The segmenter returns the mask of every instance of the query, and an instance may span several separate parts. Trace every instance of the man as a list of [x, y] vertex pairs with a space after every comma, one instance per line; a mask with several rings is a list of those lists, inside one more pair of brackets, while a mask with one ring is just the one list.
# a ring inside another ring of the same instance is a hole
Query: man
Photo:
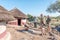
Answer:
[[34, 27], [37, 28], [37, 19], [38, 18], [34, 17]]
[[41, 14], [40, 21], [41, 26], [43, 27], [44, 23], [43, 16], [43, 14]]
[[40, 17], [40, 27], [42, 34], [42, 36], [45, 35], [45, 30], [44, 25], [44, 21], [43, 17], [44, 19], [43, 14], [41, 14]]
[[49, 14], [47, 17], [46, 24], [49, 26], [51, 19], [49, 16]]
[[50, 32], [51, 32], [51, 27], [49, 26], [51, 21], [51, 18], [49, 16], [48, 14], [46, 22], [47, 27], [47, 31]]

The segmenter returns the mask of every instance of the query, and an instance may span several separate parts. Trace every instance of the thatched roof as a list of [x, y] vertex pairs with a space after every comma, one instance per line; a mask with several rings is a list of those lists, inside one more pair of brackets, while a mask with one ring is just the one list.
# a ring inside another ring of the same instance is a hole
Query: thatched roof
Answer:
[[0, 21], [10, 21], [15, 19], [4, 7], [0, 6]]
[[0, 21], [11, 21], [16, 19], [13, 17], [13, 16], [6, 12], [0, 12]]
[[7, 11], [7, 9], [6, 9], [0, 5], [0, 11]]
[[27, 17], [23, 12], [22, 13], [19, 9], [15, 8], [10, 11], [13, 16], [17, 18], [27, 18]]

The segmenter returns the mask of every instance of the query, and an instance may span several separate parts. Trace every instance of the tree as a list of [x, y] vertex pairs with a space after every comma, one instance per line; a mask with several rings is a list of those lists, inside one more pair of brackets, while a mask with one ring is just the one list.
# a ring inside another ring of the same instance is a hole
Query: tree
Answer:
[[49, 12], [60, 12], [60, 1], [56, 1], [56, 2], [52, 4], [48, 7], [46, 11]]
[[32, 15], [28, 14], [27, 13], [28, 19], [29, 21], [33, 21], [34, 19], [34, 17]]

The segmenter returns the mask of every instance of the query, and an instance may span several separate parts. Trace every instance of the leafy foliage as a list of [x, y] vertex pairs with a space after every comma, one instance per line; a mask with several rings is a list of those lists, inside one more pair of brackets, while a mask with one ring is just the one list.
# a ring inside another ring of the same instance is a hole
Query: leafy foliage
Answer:
[[29, 21], [33, 21], [34, 19], [34, 17], [32, 15], [28, 14], [27, 13], [28, 19]]
[[60, 12], [60, 1], [56, 1], [56, 2], [52, 4], [48, 7], [46, 11], [49, 12]]

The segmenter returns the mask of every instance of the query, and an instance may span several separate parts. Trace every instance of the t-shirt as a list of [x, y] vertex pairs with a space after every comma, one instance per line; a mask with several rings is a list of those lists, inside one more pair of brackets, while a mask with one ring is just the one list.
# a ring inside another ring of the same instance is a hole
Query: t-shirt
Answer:
[[46, 22], [47, 24], [52, 20], [50, 18], [47, 18]]
[[44, 21], [42, 16], [40, 19], [40, 23], [43, 24], [44, 24]]

